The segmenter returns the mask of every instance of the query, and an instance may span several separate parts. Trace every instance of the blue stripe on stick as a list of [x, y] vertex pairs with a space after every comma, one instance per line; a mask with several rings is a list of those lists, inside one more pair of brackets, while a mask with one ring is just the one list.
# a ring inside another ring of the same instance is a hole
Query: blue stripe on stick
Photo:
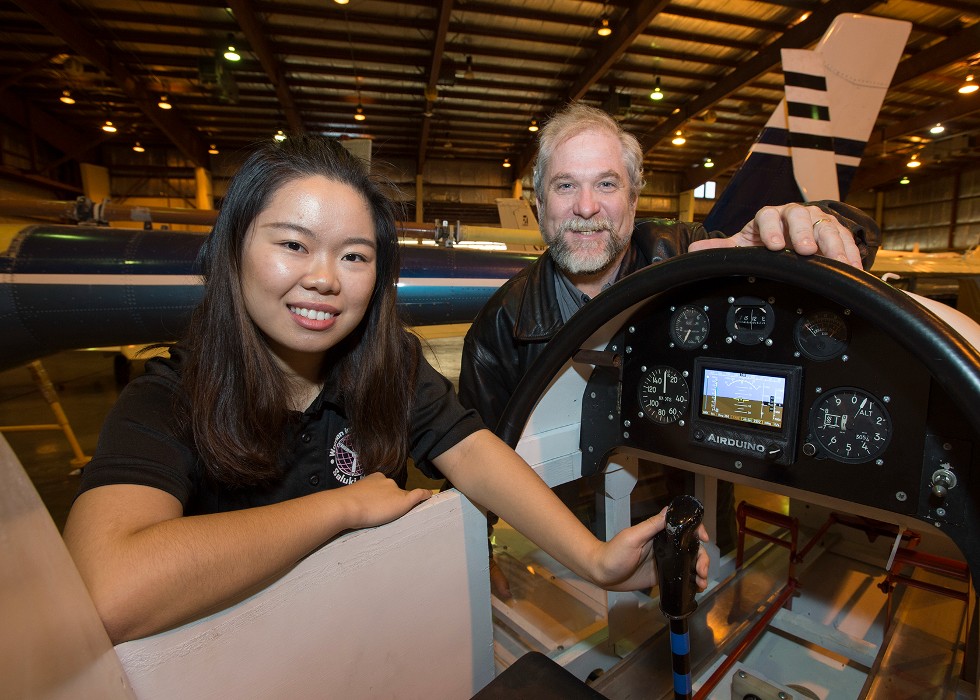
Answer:
[[683, 655], [689, 654], [690, 650], [690, 644], [689, 635], [687, 632], [680, 634], [670, 631], [670, 643], [671, 649], [674, 654]]
[[674, 687], [675, 694], [683, 696], [690, 696], [692, 689], [692, 684], [690, 674], [682, 675], [684, 674], [673, 673]]

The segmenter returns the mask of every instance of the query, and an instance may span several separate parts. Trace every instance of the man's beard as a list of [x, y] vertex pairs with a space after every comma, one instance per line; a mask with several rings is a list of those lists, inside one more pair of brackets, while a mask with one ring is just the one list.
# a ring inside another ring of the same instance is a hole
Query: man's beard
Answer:
[[[549, 246], [550, 254], [560, 269], [567, 274], [595, 274], [605, 269], [612, 264], [629, 243], [629, 238], [620, 241], [615, 234], [612, 222], [608, 219], [570, 219], [562, 222], [553, 234], [542, 233]], [[568, 238], [564, 234], [570, 231], [599, 231], [604, 230], [608, 232], [607, 236], [591, 238], [576, 237]]]

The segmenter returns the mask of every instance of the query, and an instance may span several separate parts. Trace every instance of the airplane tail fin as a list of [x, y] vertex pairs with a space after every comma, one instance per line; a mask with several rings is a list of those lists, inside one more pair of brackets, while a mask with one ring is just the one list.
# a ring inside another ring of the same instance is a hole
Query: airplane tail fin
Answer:
[[845, 199], [912, 26], [907, 22], [855, 14], [841, 14], [834, 21], [813, 50], [782, 49], [785, 96], [771, 116], [748, 155], [705, 220], [705, 227], [734, 235], [763, 206], [824, 199]]

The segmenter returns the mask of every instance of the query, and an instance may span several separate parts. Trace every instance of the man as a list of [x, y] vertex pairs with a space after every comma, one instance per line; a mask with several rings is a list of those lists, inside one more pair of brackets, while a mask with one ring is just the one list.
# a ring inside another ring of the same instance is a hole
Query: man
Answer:
[[[531, 265], [500, 287], [477, 316], [465, 338], [461, 366], [459, 393], [462, 403], [477, 410], [488, 427], [495, 428], [517, 384], [554, 335], [577, 310], [605, 288], [634, 271], [682, 253], [710, 248], [763, 245], [776, 251], [789, 247], [804, 255], [818, 253], [858, 266], [871, 266], [880, 233], [876, 224], [862, 212], [839, 202], [820, 202], [808, 205], [794, 204], [763, 208], [742, 230], [729, 238], [720, 232], [708, 232], [698, 224], [658, 221], [634, 224], [638, 198], [643, 186], [643, 152], [636, 138], [626, 132], [605, 112], [575, 102], [553, 117], [540, 131], [539, 151], [533, 177], [542, 237], [550, 248]], [[505, 598], [509, 595], [501, 573], [490, 565], [495, 592]]]

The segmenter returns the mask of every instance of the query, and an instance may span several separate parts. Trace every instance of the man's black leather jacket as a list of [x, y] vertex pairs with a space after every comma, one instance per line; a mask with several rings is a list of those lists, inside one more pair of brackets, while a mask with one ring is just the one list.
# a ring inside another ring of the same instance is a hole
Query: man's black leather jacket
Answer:
[[[557, 301], [554, 281], [557, 271], [552, 256], [546, 251], [537, 260], [500, 287], [477, 316], [465, 337], [459, 383], [459, 397], [465, 407], [477, 410], [489, 428], [494, 429], [521, 378], [563, 324]], [[689, 244], [704, 239], [725, 237], [722, 232], [707, 232], [702, 225], [665, 220], [653, 220], [636, 224], [629, 249], [618, 274], [618, 279], [649, 265], [687, 251]], [[880, 230], [872, 219], [859, 210], [838, 202], [814, 202], [854, 234], [865, 270], [871, 267], [880, 239]]]

